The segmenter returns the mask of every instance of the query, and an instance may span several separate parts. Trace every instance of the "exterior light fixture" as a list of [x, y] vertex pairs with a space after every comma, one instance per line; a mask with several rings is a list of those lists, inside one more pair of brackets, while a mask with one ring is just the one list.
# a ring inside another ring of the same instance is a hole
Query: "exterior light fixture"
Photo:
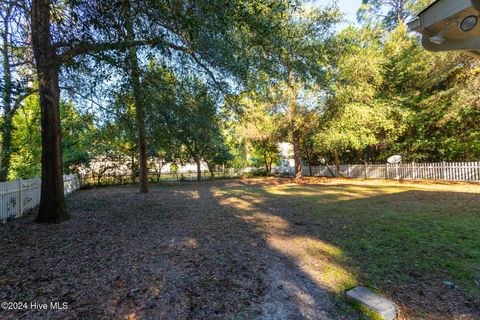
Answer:
[[454, 24], [458, 24], [458, 20], [454, 20], [452, 19], [447, 22], [437, 34], [433, 35], [429, 38], [430, 42], [435, 43], [433, 44], [439, 45], [443, 44], [445, 40], [445, 36], [444, 35], [448, 30], [449, 27]]
[[465, 32], [471, 31], [472, 30], [477, 26], [478, 22], [478, 17], [473, 15], [471, 15], [466, 17], [461, 21], [460, 25], [460, 29]]
[[410, 29], [422, 34], [422, 44], [424, 48], [430, 51], [461, 51], [473, 57], [480, 59], [480, 27], [478, 21], [480, 17], [480, 0], [437, 0], [416, 16], [408, 25]]
[[433, 43], [439, 45], [441, 45], [445, 40], [445, 39], [442, 34], [438, 34], [433, 36], [432, 36], [428, 39]]

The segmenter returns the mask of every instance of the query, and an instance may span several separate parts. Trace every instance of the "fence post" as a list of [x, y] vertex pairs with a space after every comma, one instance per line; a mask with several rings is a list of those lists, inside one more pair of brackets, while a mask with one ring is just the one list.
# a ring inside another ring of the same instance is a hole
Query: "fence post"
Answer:
[[19, 180], [19, 191], [20, 211], [19, 215], [20, 217], [23, 213], [23, 182], [21, 178]]
[[442, 179], [445, 180], [447, 179], [446, 168], [446, 162], [444, 161], [442, 161]]

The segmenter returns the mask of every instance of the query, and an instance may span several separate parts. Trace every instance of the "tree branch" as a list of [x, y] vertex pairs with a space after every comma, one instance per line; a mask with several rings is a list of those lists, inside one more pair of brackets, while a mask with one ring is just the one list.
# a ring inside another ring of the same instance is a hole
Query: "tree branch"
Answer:
[[211, 70], [202, 62], [200, 60], [196, 55], [195, 52], [191, 51], [190, 55], [195, 62], [205, 71], [214, 83], [215, 85], [218, 89], [220, 91], [226, 95], [227, 94], [224, 90], [220, 82], [218, 82], [215, 76]]
[[125, 41], [121, 41], [113, 43], [102, 43], [82, 42], [78, 43], [71, 47], [70, 48], [70, 44], [62, 43], [58, 43], [54, 45], [55, 49], [59, 49], [66, 48], [64, 52], [59, 55], [60, 61], [63, 63], [79, 55], [90, 53], [94, 53], [99, 52], [113, 50], [123, 50], [132, 47], [148, 45], [152, 47], [159, 45], [162, 45], [173, 49], [179, 51], [189, 54], [193, 52], [191, 49], [175, 44], [160, 38], [153, 38], [151, 39], [135, 40]]
[[[59, 55], [60, 61], [62, 64], [71, 59], [79, 55], [112, 50], [124, 50], [131, 47], [148, 45], [154, 47], [160, 45], [182, 52], [190, 56], [208, 75], [214, 83], [217, 88], [223, 93], [226, 94], [226, 93], [222, 85], [216, 78], [213, 72], [209, 69], [207, 65], [202, 62], [195, 52], [194, 49], [172, 43], [161, 38], [153, 38], [151, 39], [121, 41], [113, 43], [103, 43], [81, 42], [70, 47], [70, 44], [64, 43], [58, 43], [54, 44], [55, 49], [60, 49], [65, 48], [66, 50]], [[169, 31], [174, 33], [180, 37], [179, 34], [167, 28]]]
[[124, 114], [120, 114], [116, 112], [112, 112], [112, 110], [107, 108], [103, 106], [99, 103], [95, 101], [89, 97], [77, 91], [71, 87], [65, 87], [61, 86], [60, 89], [68, 91], [73, 94], [77, 95], [86, 100], [92, 103], [102, 110], [107, 112], [112, 113], [116, 116], [123, 119], [128, 121], [129, 119]]
[[29, 90], [22, 95], [18, 96], [15, 100], [15, 102], [12, 109], [10, 111], [9, 115], [13, 115], [20, 106], [20, 105], [23, 101], [24, 100], [32, 94], [39, 92], [38, 91], [38, 89], [33, 89]]

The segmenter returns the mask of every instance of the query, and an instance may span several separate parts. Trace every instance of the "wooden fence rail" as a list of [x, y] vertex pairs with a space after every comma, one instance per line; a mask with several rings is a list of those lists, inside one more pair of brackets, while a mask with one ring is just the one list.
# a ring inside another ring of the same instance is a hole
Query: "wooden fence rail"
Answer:
[[[413, 163], [391, 164], [368, 164], [346, 165], [340, 165], [340, 172], [344, 177], [361, 178], [405, 179], [436, 180], [476, 182], [480, 182], [480, 162], [441, 162], [439, 163]], [[340, 176], [339, 172], [335, 166], [311, 166], [312, 176], [323, 176], [327, 177]], [[303, 175], [308, 176], [311, 174], [308, 166], [304, 166], [302, 170]]]
[[[33, 208], [39, 204], [40, 200], [40, 191], [41, 181], [39, 177], [36, 178], [25, 180], [20, 179], [15, 181], [1, 182], [0, 185], [0, 222], [4, 222], [7, 218], [13, 218], [22, 216], [26, 211]], [[66, 195], [80, 188], [80, 182], [76, 174], [64, 175], [64, 191]]]

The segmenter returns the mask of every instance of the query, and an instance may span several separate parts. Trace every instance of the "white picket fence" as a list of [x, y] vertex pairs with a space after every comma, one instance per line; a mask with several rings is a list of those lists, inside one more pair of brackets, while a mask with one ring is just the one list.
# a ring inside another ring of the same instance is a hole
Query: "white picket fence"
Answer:
[[[40, 200], [40, 191], [41, 181], [39, 177], [36, 178], [25, 180], [20, 179], [15, 181], [3, 182], [0, 183], [0, 222], [4, 221], [9, 218], [20, 217], [28, 210], [33, 208], [39, 204]], [[76, 174], [64, 175], [64, 193], [66, 195], [80, 188], [80, 182]]]
[[[413, 163], [391, 164], [369, 164], [347, 165], [340, 165], [340, 171], [345, 177], [360, 178], [374, 178], [397, 179], [443, 180], [450, 181], [480, 182], [480, 162], [441, 162], [439, 163]], [[326, 177], [339, 176], [339, 173], [334, 165], [329, 165], [330, 170], [325, 166], [312, 166], [312, 176], [322, 176]], [[308, 176], [310, 175], [308, 166], [304, 166], [302, 170], [303, 175]]]

